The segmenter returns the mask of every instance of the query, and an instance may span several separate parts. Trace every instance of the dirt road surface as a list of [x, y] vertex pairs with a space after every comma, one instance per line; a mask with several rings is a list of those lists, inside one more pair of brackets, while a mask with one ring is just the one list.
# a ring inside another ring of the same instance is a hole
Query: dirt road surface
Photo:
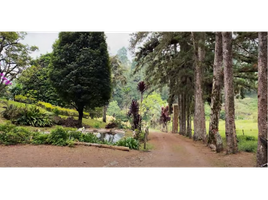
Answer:
[[225, 153], [217, 154], [200, 141], [196, 142], [179, 134], [152, 132], [149, 136], [149, 143], [152, 148], [148, 152], [132, 150], [128, 152], [117, 150], [108, 149], [86, 146], [75, 146], [74, 148], [43, 145], [26, 145], [4, 146], [0, 145], [0, 167], [255, 167], [256, 155], [252, 153], [241, 152], [234, 155], [225, 155]]

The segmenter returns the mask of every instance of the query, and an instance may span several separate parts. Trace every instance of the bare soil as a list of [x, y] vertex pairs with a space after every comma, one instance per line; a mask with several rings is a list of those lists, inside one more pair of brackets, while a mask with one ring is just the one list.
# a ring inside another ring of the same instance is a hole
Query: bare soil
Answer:
[[256, 159], [256, 154], [243, 152], [233, 155], [226, 155], [224, 152], [219, 154], [214, 152], [203, 143], [198, 141], [196, 142], [179, 134], [152, 132], [149, 136], [149, 143], [153, 148], [148, 151], [140, 151], [132, 150], [128, 152], [124, 151], [86, 146], [75, 146], [74, 148], [45, 145], [26, 145], [4, 146], [0, 145], [0, 167], [255, 167]]

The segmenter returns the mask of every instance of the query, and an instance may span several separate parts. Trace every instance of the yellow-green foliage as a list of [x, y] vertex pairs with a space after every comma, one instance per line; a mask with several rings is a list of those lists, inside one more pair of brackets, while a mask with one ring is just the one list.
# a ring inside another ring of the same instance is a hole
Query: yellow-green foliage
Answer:
[[35, 98], [27, 97], [26, 97], [22, 95], [15, 95], [15, 100], [19, 102], [28, 103], [29, 104], [37, 102], [36, 101], [36, 99]]
[[[72, 109], [63, 108], [58, 106], [55, 106], [49, 103], [38, 101], [37, 105], [46, 109], [47, 111], [52, 112], [57, 112], [61, 115], [70, 116], [78, 116], [78, 112], [76, 110]], [[89, 116], [89, 113], [85, 112], [84, 113], [84, 117]]]

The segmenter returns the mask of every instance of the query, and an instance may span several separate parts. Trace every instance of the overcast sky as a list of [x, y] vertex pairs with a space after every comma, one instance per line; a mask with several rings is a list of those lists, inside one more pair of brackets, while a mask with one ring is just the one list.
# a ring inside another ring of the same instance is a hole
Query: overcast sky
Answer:
[[[33, 53], [31, 57], [35, 58], [41, 54], [44, 54], [52, 52], [52, 46], [55, 41], [58, 37], [58, 32], [28, 32], [23, 42], [25, 44], [27, 44], [31, 46], [36, 45], [39, 49], [39, 51]], [[111, 55], [116, 55], [117, 51], [123, 47], [127, 47], [128, 49], [130, 36], [128, 35], [131, 33], [123, 32], [119, 33], [113, 32], [105, 32], [105, 33], [107, 37], [106, 41], [107, 41], [109, 53]], [[130, 56], [129, 54], [129, 58], [130, 60]]]

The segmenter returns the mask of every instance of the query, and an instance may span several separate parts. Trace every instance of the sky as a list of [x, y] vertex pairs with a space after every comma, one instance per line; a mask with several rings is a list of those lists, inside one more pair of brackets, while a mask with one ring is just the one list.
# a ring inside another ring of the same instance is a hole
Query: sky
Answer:
[[[42, 54], [44, 54], [52, 52], [52, 46], [55, 41], [58, 37], [58, 32], [27, 32], [27, 34], [25, 38], [22, 42], [31, 46], [35, 45], [40, 49], [30, 55], [34, 58], [38, 57]], [[116, 55], [118, 50], [124, 47], [128, 48], [129, 47], [130, 33], [132, 32], [105, 32], [106, 36], [107, 36], [106, 40], [108, 47], [108, 49], [110, 56]], [[130, 53], [128, 56], [130, 60], [131, 58]]]

